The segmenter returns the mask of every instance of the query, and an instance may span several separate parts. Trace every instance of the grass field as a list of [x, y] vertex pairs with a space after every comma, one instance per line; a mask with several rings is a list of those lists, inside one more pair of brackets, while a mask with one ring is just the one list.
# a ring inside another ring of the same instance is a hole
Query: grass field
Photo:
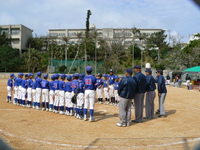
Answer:
[[[200, 142], [200, 92], [181, 88], [168, 87], [168, 92], [165, 103], [167, 118], [158, 118], [156, 115], [155, 119], [146, 121], [146, 120], [142, 123], [136, 124], [132, 124], [128, 127], [117, 127], [116, 124], [119, 120], [118, 115], [118, 107], [111, 106], [103, 104], [95, 104], [95, 116], [98, 121], [96, 122], [90, 122], [76, 119], [72, 117], [64, 115], [55, 114], [51, 112], [40, 111], [30, 108], [25, 108], [8, 103], [5, 101], [7, 92], [6, 89], [6, 79], [0, 79], [0, 137], [2, 138], [15, 149], [20, 150], [31, 150], [35, 149], [40, 150], [59, 149], [110, 149], [140, 149], [144, 150], [171, 149], [179, 150], [186, 149], [190, 149]], [[132, 119], [134, 119], [134, 109], [132, 109]], [[157, 108], [158, 101], [156, 96], [155, 103]]]

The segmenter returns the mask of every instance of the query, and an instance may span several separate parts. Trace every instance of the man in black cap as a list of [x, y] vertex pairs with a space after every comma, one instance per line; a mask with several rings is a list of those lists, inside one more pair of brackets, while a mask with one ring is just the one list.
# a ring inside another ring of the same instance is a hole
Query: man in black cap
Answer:
[[140, 65], [136, 65], [134, 68], [135, 73], [136, 73], [133, 78], [135, 80], [136, 84], [136, 94], [134, 99], [135, 109], [135, 120], [132, 120], [132, 122], [138, 123], [142, 123], [143, 119], [143, 111], [144, 99], [144, 95], [146, 91], [146, 79], [145, 75], [141, 73], [141, 67]]
[[156, 79], [158, 91], [159, 103], [159, 108], [156, 113], [157, 114], [161, 114], [157, 117], [166, 117], [164, 105], [165, 98], [167, 93], [166, 85], [165, 84], [165, 80], [162, 74], [163, 74], [162, 70], [159, 70], [155, 73], [157, 73], [157, 75]]
[[119, 112], [120, 122], [116, 124], [117, 126], [121, 127], [125, 127], [130, 125], [131, 117], [131, 107], [132, 99], [134, 98], [135, 94], [135, 87], [136, 87], [134, 79], [131, 77], [132, 73], [132, 69], [126, 69], [125, 77], [121, 80], [118, 86], [118, 93], [120, 97], [119, 106]]
[[146, 117], [143, 119], [153, 119], [154, 117], [154, 100], [156, 96], [155, 89], [156, 89], [155, 80], [151, 74], [152, 73], [151, 69], [146, 69], [146, 80], [147, 84], [146, 89], [146, 103], [145, 101], [146, 107], [145, 106], [146, 112]]

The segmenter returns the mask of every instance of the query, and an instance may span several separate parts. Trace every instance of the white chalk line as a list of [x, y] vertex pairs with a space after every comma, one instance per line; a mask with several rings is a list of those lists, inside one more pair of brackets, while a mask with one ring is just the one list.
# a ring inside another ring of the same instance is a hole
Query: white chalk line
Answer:
[[[186, 141], [182, 141], [169, 143], [156, 145], [139, 146], [129, 146], [131, 147], [122, 146], [118, 147], [120, 146], [91, 146], [75, 145], [68, 144], [62, 143], [64, 144], [60, 143], [48, 142], [49, 141], [38, 140], [25, 137], [15, 135], [7, 132], [1, 129], [0, 128], [0, 132], [6, 135], [13, 137], [21, 138], [29, 141], [34, 142], [46, 144], [53, 145], [68, 147], [86, 148], [101, 148], [99, 147], [108, 148], [113, 148], [117, 149], [126, 148], [143, 148], [158, 147], [172, 146], [173, 145], [184, 144]], [[190, 140], [186, 140], [188, 141], [186, 142], [193, 142], [200, 141], [200, 137], [196, 138]]]

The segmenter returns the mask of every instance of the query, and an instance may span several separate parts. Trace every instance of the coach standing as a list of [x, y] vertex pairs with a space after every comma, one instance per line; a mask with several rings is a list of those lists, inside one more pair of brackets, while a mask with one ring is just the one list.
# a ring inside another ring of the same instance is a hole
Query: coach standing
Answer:
[[164, 107], [164, 103], [167, 92], [166, 86], [165, 84], [165, 80], [162, 74], [163, 74], [162, 70], [159, 70], [155, 73], [157, 73], [157, 75], [156, 79], [158, 91], [159, 103], [159, 108], [157, 112], [155, 113], [157, 114], [161, 114], [157, 117], [166, 117], [165, 109]]
[[136, 84], [136, 94], [134, 99], [135, 109], [135, 120], [132, 120], [132, 122], [138, 123], [142, 123], [143, 117], [143, 111], [144, 99], [144, 95], [146, 91], [146, 77], [145, 75], [141, 73], [141, 67], [140, 65], [136, 65], [134, 68], [135, 73], [136, 73], [134, 77], [132, 78], [135, 80]]
[[151, 74], [152, 73], [151, 69], [146, 69], [146, 79], [147, 83], [146, 88], [146, 103], [145, 101], [146, 107], [145, 106], [146, 110], [146, 117], [142, 119], [153, 119], [154, 117], [154, 100], [156, 96], [155, 89], [156, 89], [155, 80]]
[[132, 69], [127, 69], [124, 71], [126, 71], [125, 75], [126, 77], [121, 80], [118, 86], [118, 95], [120, 96], [119, 107], [119, 112], [120, 122], [116, 124], [116, 125], [120, 127], [124, 127], [129, 126], [131, 119], [131, 109], [132, 99], [134, 98], [135, 94], [135, 89], [136, 85], [134, 80], [131, 75], [132, 75]]

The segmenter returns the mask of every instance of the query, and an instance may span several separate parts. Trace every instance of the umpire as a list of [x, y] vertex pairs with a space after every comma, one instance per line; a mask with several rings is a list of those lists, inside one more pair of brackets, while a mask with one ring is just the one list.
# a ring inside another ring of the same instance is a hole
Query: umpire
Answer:
[[146, 91], [146, 77], [145, 75], [141, 73], [141, 67], [140, 65], [136, 65], [134, 68], [135, 73], [136, 73], [134, 77], [132, 78], [135, 80], [136, 84], [136, 94], [134, 99], [135, 109], [135, 120], [132, 120], [132, 122], [138, 123], [142, 123], [143, 119], [143, 111], [144, 99], [144, 95]]
[[136, 88], [135, 82], [131, 75], [132, 75], [132, 69], [127, 69], [124, 71], [126, 71], [125, 75], [126, 77], [121, 80], [118, 86], [118, 93], [120, 97], [119, 106], [119, 112], [120, 122], [116, 124], [117, 126], [121, 127], [125, 127], [130, 125], [131, 117], [131, 107], [132, 99], [134, 98], [135, 94], [135, 86]]

